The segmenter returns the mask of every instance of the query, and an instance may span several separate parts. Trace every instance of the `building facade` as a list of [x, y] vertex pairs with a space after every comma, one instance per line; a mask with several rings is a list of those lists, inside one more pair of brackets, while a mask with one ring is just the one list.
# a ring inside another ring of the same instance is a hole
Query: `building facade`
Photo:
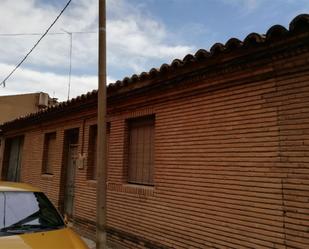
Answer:
[[[269, 29], [265, 36], [252, 33], [242, 42], [232, 37], [225, 45], [215, 44], [210, 51], [200, 50], [194, 55], [188, 55], [182, 60], [175, 60], [169, 65], [165, 64], [159, 69], [133, 76], [108, 86], [108, 117], [107, 134], [108, 138], [107, 227], [109, 243], [116, 248], [309, 248], [309, 166], [309, 15], [302, 15], [295, 18], [290, 24], [289, 30], [277, 25]], [[96, 205], [96, 138], [97, 92], [95, 91], [39, 112], [7, 123], [1, 126], [6, 145], [12, 143], [12, 138], [23, 137], [19, 174], [21, 181], [39, 186], [63, 212], [69, 215], [77, 230], [90, 238], [94, 238]], [[4, 158], [1, 169], [2, 179], [8, 179], [10, 154], [4, 150]]]

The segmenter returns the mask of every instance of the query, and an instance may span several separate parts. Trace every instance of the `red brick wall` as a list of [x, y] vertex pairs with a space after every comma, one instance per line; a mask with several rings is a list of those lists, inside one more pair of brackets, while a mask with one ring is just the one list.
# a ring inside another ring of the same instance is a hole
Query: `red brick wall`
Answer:
[[[301, 53], [295, 52], [266, 59], [234, 70], [208, 75], [190, 83], [179, 84], [173, 88], [157, 93], [149, 93], [120, 101], [109, 107], [110, 137], [108, 172], [108, 229], [110, 243], [121, 245], [125, 248], [161, 248], [165, 247], [186, 248], [309, 248], [309, 207], [308, 203], [309, 193], [309, 111], [309, 55], [308, 50]], [[33, 127], [26, 133], [22, 169], [22, 180], [38, 186], [58, 205], [60, 174], [63, 157], [63, 146], [64, 130], [79, 127], [79, 151], [81, 155], [88, 152], [89, 127], [96, 122], [94, 108]], [[125, 122], [127, 118], [142, 116], [155, 113], [155, 170], [154, 187], [127, 184], [125, 153]], [[76, 171], [75, 209], [74, 213], [76, 229], [93, 238], [96, 207], [95, 199], [96, 181], [87, 180], [87, 160], [83, 168]], [[57, 141], [59, 149], [53, 177], [41, 176], [44, 133], [57, 131]]]
[[297, 77], [277, 77], [277, 84], [278, 92], [273, 98], [278, 104], [278, 112], [279, 116], [278, 120], [280, 132], [279, 142], [280, 154], [280, 160], [278, 164], [282, 173], [282, 179], [281, 177], [283, 203], [285, 236], [288, 247], [293, 248], [305, 248], [309, 247], [309, 191], [309, 99], [309, 75], [307, 70]]
[[[110, 187], [108, 202], [108, 222], [111, 227], [162, 243], [168, 246], [180, 248], [234, 245], [248, 247], [260, 246], [271, 247], [275, 244], [283, 244], [281, 185], [279, 175], [271, 170], [278, 160], [278, 132], [276, 107], [267, 107], [266, 100], [262, 98], [275, 90], [275, 83], [271, 80], [262, 84], [261, 82], [229, 88], [213, 93], [200, 93], [190, 97], [180, 98], [153, 106], [153, 111], [156, 115], [155, 142], [155, 187], [144, 193], [143, 187], [126, 185], [121, 182], [117, 184], [123, 177], [122, 173], [123, 143], [110, 149], [111, 182], [116, 184]], [[111, 137], [118, 141], [123, 141], [124, 119], [129, 113], [112, 118]]]

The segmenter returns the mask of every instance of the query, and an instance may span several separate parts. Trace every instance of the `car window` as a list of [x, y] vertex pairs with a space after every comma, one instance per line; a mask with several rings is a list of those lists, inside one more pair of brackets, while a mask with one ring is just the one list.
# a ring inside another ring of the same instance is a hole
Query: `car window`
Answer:
[[[12, 192], [14, 193], [5, 193], [6, 200], [5, 221], [5, 226], [9, 226], [23, 220], [25, 221], [24, 224], [39, 224], [39, 215], [35, 215], [39, 213], [40, 207], [35, 195], [32, 193]], [[26, 218], [31, 216], [31, 214], [33, 218], [27, 219]]]
[[65, 226], [62, 219], [55, 208], [43, 193], [35, 192], [0, 192], [0, 232], [15, 231], [36, 231], [55, 228]]

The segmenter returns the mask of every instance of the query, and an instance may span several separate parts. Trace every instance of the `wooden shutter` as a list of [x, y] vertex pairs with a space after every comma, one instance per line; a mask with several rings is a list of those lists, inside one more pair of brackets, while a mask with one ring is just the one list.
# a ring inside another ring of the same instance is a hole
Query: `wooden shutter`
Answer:
[[154, 116], [147, 116], [147, 117], [135, 119], [130, 120], [128, 126], [128, 164], [128, 173], [129, 179], [127, 180], [131, 183], [151, 185], [153, 184], [153, 178], [154, 156]]

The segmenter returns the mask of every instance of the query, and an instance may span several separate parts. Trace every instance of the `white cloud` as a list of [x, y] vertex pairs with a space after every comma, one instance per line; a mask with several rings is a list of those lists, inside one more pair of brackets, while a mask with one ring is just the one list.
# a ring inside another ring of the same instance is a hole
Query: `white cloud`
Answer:
[[170, 44], [165, 41], [169, 40], [172, 36], [172, 32], [168, 32], [163, 24], [152, 18], [143, 5], [134, 6], [128, 5], [129, 1], [123, 1], [109, 1], [111, 19], [110, 17], [107, 24], [108, 54], [109, 62], [113, 65], [129, 66], [131, 68], [137, 73], [148, 68], [145, 68], [151, 60], [163, 60], [167, 62], [176, 57], [182, 57], [193, 50], [193, 47], [177, 44]]
[[[107, 30], [108, 48], [108, 65], [113, 73], [111, 77], [115, 79], [124, 72], [138, 73], [144, 70], [149, 70], [151, 66], [160, 66], [155, 62], [170, 62], [173, 58], [182, 57], [188, 53], [194, 51], [192, 47], [181, 44], [181, 42], [173, 40], [172, 33], [167, 30], [165, 26], [147, 13], [143, 5], [133, 6], [130, 1], [120, 0], [109, 0], [107, 4], [108, 14]], [[7, 82], [7, 89], [0, 89], [0, 95], [8, 93], [21, 93], [35, 91], [45, 91], [51, 94], [55, 91], [55, 96], [62, 100], [66, 99], [66, 91], [67, 80], [69, 44], [69, 35], [47, 35], [26, 61]], [[61, 5], [54, 6], [40, 0], [19, 0], [18, 2], [9, 0], [2, 0], [0, 11], [0, 33], [23, 33], [44, 32], [59, 13]], [[72, 97], [96, 88], [97, 54], [97, 34], [73, 34], [72, 83], [73, 87]], [[95, 31], [97, 27], [97, 15], [98, 9], [97, 0], [74, 0], [50, 32], [58, 32], [63, 29], [69, 31]], [[0, 36], [0, 80], [8, 74], [11, 67], [19, 62], [39, 38], [39, 36], [1, 37]]]
[[[49, 72], [42, 72], [26, 69], [24, 69], [17, 72], [12, 77], [5, 88], [0, 87], [0, 95], [4, 95], [19, 94], [29, 92], [40, 92], [43, 88], [50, 96], [54, 96], [62, 100], [66, 100], [68, 92], [68, 77], [65, 75], [61, 75]], [[74, 97], [80, 95], [97, 88], [97, 76], [81, 75], [83, 76], [73, 76], [71, 80], [71, 86], [70, 97]], [[11, 70], [14, 66], [0, 63], [0, 74], [2, 75]], [[108, 77], [107, 82], [112, 82], [115, 80]]]
[[144, 69], [147, 64], [150, 60], [164, 60], [168, 62], [171, 58], [181, 57], [193, 50], [190, 46], [175, 45], [171, 46], [164, 43], [164, 41], [167, 37], [167, 33], [162, 24], [160, 24], [151, 20], [141, 20], [136, 16], [128, 16], [121, 20], [111, 20], [108, 24], [108, 54], [109, 62], [113, 65], [129, 66], [131, 68], [137, 73]]

